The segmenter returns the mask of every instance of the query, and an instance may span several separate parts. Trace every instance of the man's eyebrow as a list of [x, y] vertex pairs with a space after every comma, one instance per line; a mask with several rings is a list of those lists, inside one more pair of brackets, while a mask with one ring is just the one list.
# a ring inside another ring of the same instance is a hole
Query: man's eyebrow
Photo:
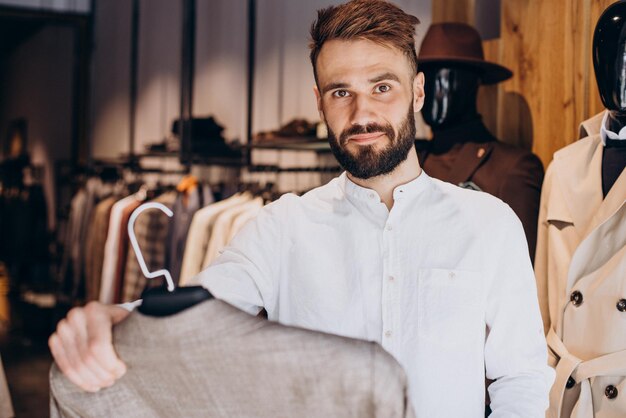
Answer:
[[322, 94], [323, 94], [331, 90], [338, 89], [343, 89], [349, 87], [349, 84], [344, 82], [336, 82], [328, 84], [322, 88]]
[[399, 77], [394, 74], [390, 72], [387, 72], [368, 80], [371, 83], [376, 83], [385, 80], [389, 80], [394, 81], [400, 83], [400, 81]]

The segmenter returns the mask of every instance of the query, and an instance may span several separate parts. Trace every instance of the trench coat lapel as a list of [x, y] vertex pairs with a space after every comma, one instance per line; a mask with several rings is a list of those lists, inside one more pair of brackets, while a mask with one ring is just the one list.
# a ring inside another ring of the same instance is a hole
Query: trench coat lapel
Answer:
[[589, 235], [592, 231], [616, 213], [619, 209], [626, 201], [626, 170], [623, 170], [615, 183], [612, 187], [607, 195], [602, 202], [598, 210], [592, 218], [586, 232], [585, 236]]
[[587, 120], [581, 123], [579, 127], [579, 139], [594, 135], [599, 133], [600, 131], [603, 118], [606, 111], [603, 111], [598, 114]]
[[548, 221], [561, 221], [573, 224], [581, 240], [584, 239], [594, 216], [603, 202], [601, 176], [602, 150], [602, 144], [599, 134], [578, 141], [572, 146], [563, 149], [555, 153], [554, 163], [555, 167], [555, 175], [561, 187], [561, 196], [563, 203], [555, 207], [548, 217]]
[[567, 293], [571, 292], [573, 287], [577, 281], [602, 268], [606, 268], [611, 271], [611, 265], [618, 262], [619, 260], [612, 260], [617, 252], [626, 246], [626, 205], [623, 201], [617, 211], [610, 214], [604, 222], [592, 230], [590, 234], [580, 243], [573, 255], [568, 273]]

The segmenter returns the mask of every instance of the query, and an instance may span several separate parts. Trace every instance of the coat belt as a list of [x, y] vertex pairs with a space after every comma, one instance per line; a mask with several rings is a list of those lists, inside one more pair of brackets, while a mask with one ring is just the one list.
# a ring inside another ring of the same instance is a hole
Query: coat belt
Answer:
[[572, 413], [572, 417], [581, 418], [593, 418], [591, 386], [590, 378], [598, 376], [626, 376], [626, 349], [584, 361], [570, 353], [563, 342], [551, 328], [547, 336], [548, 346], [558, 358], [556, 369], [556, 380], [550, 392], [550, 408], [553, 418], [561, 418], [563, 396], [568, 379], [572, 377], [576, 383], [581, 383], [581, 391], [579, 399]]

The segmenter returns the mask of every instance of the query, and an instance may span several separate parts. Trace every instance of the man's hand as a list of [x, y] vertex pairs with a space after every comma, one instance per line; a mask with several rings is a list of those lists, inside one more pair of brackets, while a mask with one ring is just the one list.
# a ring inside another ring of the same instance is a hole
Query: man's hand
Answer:
[[112, 342], [112, 326], [126, 318], [129, 314], [128, 310], [112, 305], [105, 305], [98, 302], [91, 302], [83, 308], [79, 307], [71, 310], [65, 319], [61, 320], [57, 326], [57, 330], [49, 339], [49, 346], [56, 362], [61, 371], [75, 384], [86, 391], [95, 392], [104, 387], [109, 387], [126, 372], [126, 366], [116, 355]]

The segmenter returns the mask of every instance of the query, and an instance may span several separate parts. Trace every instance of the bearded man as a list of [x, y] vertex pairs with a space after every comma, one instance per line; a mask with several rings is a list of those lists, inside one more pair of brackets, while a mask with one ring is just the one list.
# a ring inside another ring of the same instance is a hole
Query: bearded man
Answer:
[[[321, 10], [311, 28], [311, 57], [316, 83], [314, 89], [320, 116], [328, 128], [330, 146], [345, 172], [327, 184], [299, 197], [289, 193], [267, 207], [236, 236], [219, 258], [196, 278], [216, 297], [256, 316], [264, 307], [271, 321], [377, 342], [398, 360], [408, 375], [411, 398], [417, 417], [484, 417], [485, 377], [494, 381], [489, 388], [493, 417], [543, 417], [554, 373], [547, 365], [547, 352], [536, 293], [535, 280], [521, 223], [507, 205], [488, 194], [467, 190], [430, 178], [420, 167], [414, 145], [414, 114], [424, 103], [424, 76], [418, 72], [414, 41], [417, 19], [384, 0], [356, 0]], [[49, 342], [59, 367], [76, 383], [89, 391], [110, 385], [126, 371], [111, 345], [111, 326], [129, 315], [123, 308], [93, 303], [86, 308], [77, 308]], [[80, 352], [90, 362], [72, 360], [65, 353]]]

